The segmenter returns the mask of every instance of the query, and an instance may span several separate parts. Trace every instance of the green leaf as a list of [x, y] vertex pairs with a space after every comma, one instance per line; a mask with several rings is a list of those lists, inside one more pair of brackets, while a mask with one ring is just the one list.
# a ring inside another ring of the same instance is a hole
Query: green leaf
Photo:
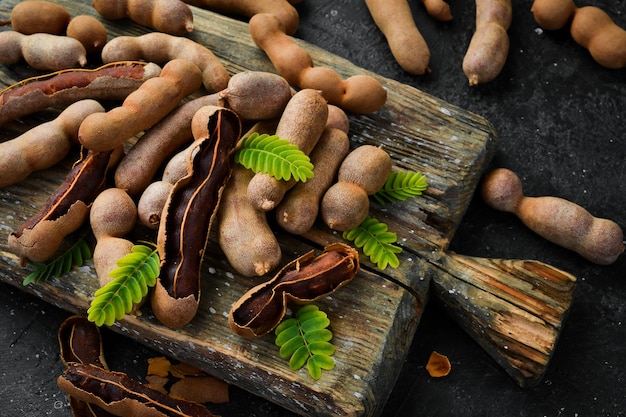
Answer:
[[145, 245], [133, 245], [130, 253], [117, 260], [117, 268], [108, 274], [114, 279], [94, 292], [94, 297], [87, 312], [89, 321], [93, 322], [98, 326], [106, 325], [110, 326], [117, 320], [121, 320], [125, 314], [130, 312], [135, 304], [141, 301], [148, 292], [149, 288], [155, 285], [159, 270], [159, 256], [155, 246], [149, 247]]
[[285, 139], [282, 139], [275, 135], [259, 134], [255, 132], [242, 140], [241, 146], [235, 155], [235, 162], [239, 163], [257, 173], [265, 173], [281, 180], [288, 180], [292, 179], [303, 182], [313, 177], [313, 167], [309, 157], [296, 146]]
[[92, 254], [90, 248], [84, 239], [80, 238], [69, 248], [63, 253], [56, 258], [47, 263], [33, 263], [35, 270], [28, 275], [23, 281], [23, 285], [28, 285], [31, 283], [35, 283], [46, 280], [53, 276], [59, 277], [67, 273], [75, 266], [79, 267], [84, 265], [84, 261], [91, 259]]
[[401, 253], [402, 248], [393, 244], [397, 241], [397, 235], [389, 231], [387, 225], [370, 216], [368, 216], [360, 225], [353, 229], [343, 232], [342, 236], [344, 239], [352, 241], [357, 248], [361, 248], [364, 254], [369, 257], [372, 262], [376, 264], [379, 269], [384, 270], [388, 265], [396, 269], [399, 265], [399, 260], [396, 254]]
[[428, 183], [426, 177], [421, 173], [417, 171], [395, 171], [390, 174], [382, 188], [372, 196], [381, 204], [388, 203], [394, 203], [399, 201], [403, 201], [422, 194], [422, 192], [428, 188]]

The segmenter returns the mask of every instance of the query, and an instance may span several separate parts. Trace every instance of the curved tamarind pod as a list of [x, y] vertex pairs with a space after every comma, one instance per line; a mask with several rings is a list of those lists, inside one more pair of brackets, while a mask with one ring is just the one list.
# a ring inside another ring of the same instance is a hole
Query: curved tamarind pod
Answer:
[[183, 2], [179, 0], [93, 0], [92, 5], [97, 12], [104, 18], [110, 20], [117, 20], [127, 18], [143, 26], [149, 27], [161, 32], [176, 35], [184, 35], [193, 31], [193, 15], [189, 7]]
[[146, 81], [151, 78], [159, 76], [161, 68], [154, 63], [136, 62], [117, 62], [94, 69], [80, 69], [64, 70], [45, 75], [24, 80], [10, 86], [0, 92], [0, 125], [8, 122], [51, 107], [65, 105], [83, 99], [108, 100], [122, 100]]
[[179, 104], [181, 100], [198, 89], [201, 84], [201, 73], [198, 67], [193, 62], [183, 59], [174, 59], [165, 65], [159, 76], [146, 81], [136, 90], [127, 96], [122, 105], [104, 113], [96, 113], [87, 117], [80, 126], [78, 135], [80, 143], [87, 148], [96, 151], [104, 151], [112, 149], [122, 144], [128, 139], [156, 124]]
[[152, 308], [157, 319], [167, 326], [174, 328], [182, 326], [192, 320], [197, 311], [200, 295], [200, 269], [211, 226], [218, 209], [222, 191], [231, 173], [234, 149], [241, 135], [242, 124], [235, 112], [224, 108], [211, 107], [212, 113], [207, 122], [209, 136], [201, 138], [196, 137], [196, 150], [190, 152], [188, 162], [188, 175], [176, 182], [165, 204], [157, 238], [157, 247], [161, 261], [160, 274], [152, 295]]
[[14, 31], [0, 32], [0, 49], [3, 53], [0, 57], [0, 63], [7, 64], [15, 64], [23, 60], [30, 66], [38, 70], [53, 71], [85, 66], [87, 62], [86, 51], [81, 42], [71, 37], [41, 33], [27, 35]]
[[106, 63], [118, 61], [137, 60], [143, 60], [160, 64], [164, 64], [173, 59], [186, 59], [195, 63], [202, 70], [203, 85], [210, 94], [223, 90], [227, 86], [230, 76], [226, 69], [213, 52], [199, 43], [185, 37], [170, 35], [166, 33], [152, 32], [138, 36], [120, 36], [110, 40], [104, 47], [101, 54], [102, 60]]
[[62, 6], [49, 1], [30, 0], [20, 2], [14, 6], [11, 12], [10, 18], [5, 20], [0, 20], [0, 26], [10, 25], [14, 31], [22, 33], [26, 35], [37, 33], [47, 33], [57, 35], [63, 35], [71, 19], [69, 12]]

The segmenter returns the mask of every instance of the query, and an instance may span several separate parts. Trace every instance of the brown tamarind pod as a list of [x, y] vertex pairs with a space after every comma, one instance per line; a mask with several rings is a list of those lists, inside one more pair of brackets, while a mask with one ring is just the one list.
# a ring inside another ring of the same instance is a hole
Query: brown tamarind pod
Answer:
[[51, 1], [31, 0], [18, 2], [13, 8], [9, 19], [0, 21], [0, 26], [10, 25], [13, 30], [27, 35], [37, 33], [47, 33], [57, 35], [63, 35], [71, 19], [69, 12], [62, 6]]
[[571, 23], [570, 30], [571, 36], [577, 43], [587, 49], [595, 61], [604, 67], [612, 69], [620, 69], [626, 67], [626, 30], [616, 24], [608, 14], [603, 10], [595, 6], [585, 6], [576, 9]]
[[200, 269], [211, 226], [218, 209], [222, 191], [231, 173], [235, 146], [240, 139], [242, 126], [238, 116], [233, 111], [218, 107], [212, 107], [213, 113], [206, 123], [208, 127], [208, 136], [203, 138], [196, 137], [196, 149], [189, 153], [188, 168], [188, 175], [177, 181], [165, 204], [157, 238], [157, 247], [161, 261], [160, 272], [152, 297], [152, 308], [155, 315], [163, 324], [173, 328], [183, 326], [193, 319], [197, 311], [200, 295]]
[[97, 12], [104, 18], [110, 20], [116, 20], [128, 18], [140, 25], [155, 29], [160, 32], [175, 35], [184, 35], [193, 31], [194, 27], [193, 22], [193, 14], [189, 7], [181, 0], [93, 0], [92, 5]]
[[558, 30], [564, 27], [570, 22], [577, 8], [573, 0], [534, 0], [530, 10], [533, 15], [535, 22], [542, 28], [546, 30]]
[[0, 57], [0, 63], [9, 65], [24, 61], [34, 69], [46, 71], [55, 71], [85, 66], [87, 62], [87, 53], [82, 43], [78, 40], [67, 36], [44, 33], [36, 33], [28, 35], [13, 31], [0, 32], [0, 49], [3, 53]]

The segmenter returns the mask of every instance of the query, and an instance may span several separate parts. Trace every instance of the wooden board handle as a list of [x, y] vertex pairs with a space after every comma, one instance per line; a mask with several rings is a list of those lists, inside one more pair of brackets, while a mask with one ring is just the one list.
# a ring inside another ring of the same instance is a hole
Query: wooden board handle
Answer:
[[464, 329], [476, 341], [493, 357], [521, 387], [534, 386], [541, 381], [555, 347], [564, 320], [570, 307], [576, 279], [573, 275], [538, 261], [528, 260], [503, 260], [471, 257], [450, 253], [441, 258], [442, 273], [435, 274], [431, 282], [433, 292], [449, 313]]

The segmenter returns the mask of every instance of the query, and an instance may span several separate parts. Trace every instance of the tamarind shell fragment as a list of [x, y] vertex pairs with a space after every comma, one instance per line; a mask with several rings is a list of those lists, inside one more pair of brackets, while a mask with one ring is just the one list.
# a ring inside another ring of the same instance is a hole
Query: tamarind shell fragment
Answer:
[[321, 255], [315, 256], [312, 250], [287, 264], [271, 279], [250, 289], [234, 304], [229, 313], [229, 322], [232, 332], [246, 338], [256, 338], [268, 334], [283, 320], [289, 300], [298, 304], [311, 303], [330, 295], [351, 281], [356, 275], [360, 267], [358, 251], [351, 246], [341, 243], [327, 245]]
[[157, 238], [157, 247], [161, 261], [160, 272], [152, 298], [152, 308], [158, 320], [167, 326], [176, 328], [187, 324], [196, 314], [200, 296], [200, 269], [211, 226], [218, 209], [222, 191], [230, 176], [234, 162], [233, 154], [242, 132], [241, 122], [236, 113], [226, 108], [211, 106], [214, 111], [208, 119], [208, 137], [196, 138], [196, 150], [189, 152], [188, 167], [188, 175], [176, 181], [163, 210]]
[[58, 339], [60, 351], [60, 360], [67, 366], [71, 363], [91, 364], [105, 369], [109, 369], [104, 356], [101, 335], [98, 327], [92, 322], [82, 315], [73, 315], [62, 322], [58, 330]]

